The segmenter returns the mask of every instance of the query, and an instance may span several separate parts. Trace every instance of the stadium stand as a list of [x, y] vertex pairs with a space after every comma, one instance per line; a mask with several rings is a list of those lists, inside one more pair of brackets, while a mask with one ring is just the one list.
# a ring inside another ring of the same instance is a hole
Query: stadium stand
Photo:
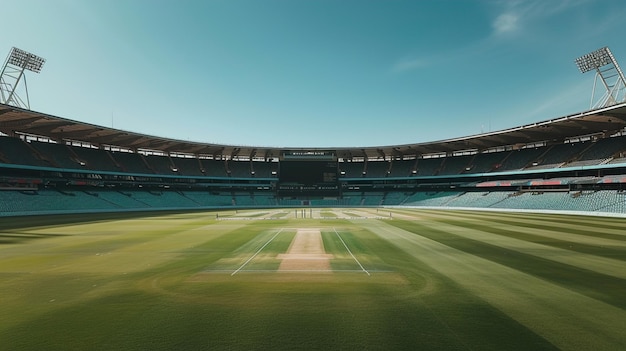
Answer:
[[438, 174], [442, 166], [444, 159], [443, 157], [439, 157], [435, 158], [422, 158], [417, 161], [416, 172], [416, 176], [433, 176]]
[[79, 161], [74, 153], [70, 150], [68, 145], [45, 142], [31, 141], [30, 143], [33, 148], [54, 167], [70, 169], [82, 168]]
[[143, 155], [137, 153], [125, 152], [120, 151], [118, 152], [112, 152], [111, 154], [113, 159], [116, 163], [120, 165], [124, 172], [142, 174], [155, 174], [154, 170], [151, 169]]
[[251, 177], [252, 173], [252, 161], [228, 161], [227, 164], [228, 169], [227, 173], [232, 177], [247, 178]]
[[145, 155], [144, 158], [148, 165], [148, 169], [154, 170], [155, 173], [160, 174], [170, 175], [178, 173], [178, 167], [174, 166], [173, 162], [169, 156], [153, 155]]
[[[362, 148], [298, 152], [289, 156], [309, 157], [313, 160], [332, 160], [331, 169], [320, 167], [305, 168], [310, 172], [323, 169], [323, 184], [299, 183], [293, 179], [281, 178], [280, 167], [285, 149], [258, 150], [235, 147], [193, 144], [158, 142], [143, 134], [119, 147], [109, 143], [99, 146], [86, 131], [83, 142], [77, 133], [70, 141], [53, 134], [58, 130], [53, 128], [40, 136], [27, 129], [38, 117], [25, 110], [11, 116], [13, 109], [0, 106], [0, 119], [9, 116], [14, 119], [12, 127], [18, 126], [19, 118], [26, 118], [26, 134], [0, 135], [0, 215], [152, 210], [268, 207], [417, 206], [434, 207], [580, 211], [624, 214], [626, 210], [626, 117], [622, 129], [610, 133], [605, 130], [610, 121], [600, 122], [596, 134], [575, 135], [575, 129], [567, 125], [563, 129], [538, 127], [522, 135], [511, 138], [505, 133], [493, 136], [463, 138], [425, 145], [395, 146], [387, 150]], [[149, 146], [167, 144], [162, 151], [139, 147], [146, 138]], [[600, 114], [590, 113], [590, 124], [610, 113], [604, 111]], [[626, 103], [609, 117], [626, 116]], [[198, 155], [191, 151], [201, 149], [207, 152]], [[50, 124], [53, 117], [47, 116], [44, 124]], [[32, 125], [37, 132], [44, 132], [37, 125]]]
[[390, 168], [391, 163], [387, 161], [370, 161], [366, 162], [365, 173], [365, 177], [380, 178], [388, 176], [388, 172]]
[[441, 192], [417, 192], [409, 196], [406, 200], [404, 204], [414, 206], [445, 206], [454, 198], [460, 194], [457, 192], [451, 192], [443, 191]]
[[414, 175], [413, 171], [416, 169], [417, 160], [415, 159], [413, 160], [393, 160], [388, 176], [391, 177], [408, 177]]
[[232, 207], [234, 202], [232, 194], [226, 194], [213, 192], [199, 191], [183, 191], [182, 193], [185, 197], [198, 204], [198, 207], [203, 208], [228, 207]]
[[566, 143], [553, 145], [537, 159], [533, 165], [527, 168], [530, 169], [545, 169], [558, 168], [574, 158], [581, 152], [583, 151], [591, 145], [587, 142], [581, 142], [577, 143]]
[[505, 192], [466, 192], [460, 194], [452, 199], [447, 203], [447, 206], [454, 207], [466, 207], [487, 208], [491, 207], [507, 198], [509, 194]]
[[622, 152], [626, 151], [626, 140], [622, 137], [615, 137], [602, 139], [590, 143], [592, 145], [579, 155], [576, 160], [575, 160], [566, 165], [570, 167], [597, 165], [610, 161], [615, 155], [619, 155]]
[[255, 177], [261, 178], [265, 178], [276, 177], [278, 173], [278, 162], [267, 161], [263, 162], [262, 160], [258, 162], [252, 162], [252, 170]]
[[405, 200], [406, 200], [407, 196], [405, 193], [399, 192], [388, 192], [384, 194], [381, 205], [392, 205], [390, 206], [398, 205], [402, 205]]
[[475, 157], [475, 155], [462, 155], [460, 156], [452, 156], [444, 158], [442, 165], [438, 174], [441, 175], [449, 175], [460, 174], [471, 170], [470, 166], [472, 161]]
[[178, 170], [177, 173], [184, 176], [204, 176], [204, 173], [202, 171], [201, 163], [199, 159], [194, 157], [195, 158], [172, 157], [171, 159], [174, 167]]
[[268, 195], [263, 193], [253, 193], [252, 198], [253, 196], [253, 202], [255, 206], [262, 207], [273, 207], [277, 206], [277, 202], [276, 198], [272, 195]]
[[152, 207], [152, 206], [135, 198], [133, 198], [132, 193], [128, 192], [108, 191], [101, 191], [96, 193], [101, 200], [111, 203], [115, 208], [136, 209], [143, 209]]
[[365, 162], [343, 162], [339, 164], [339, 169], [342, 175], [348, 178], [352, 178], [363, 177], [365, 173]]
[[492, 152], [490, 153], [481, 153], [476, 155], [471, 162], [469, 168], [466, 172], [477, 173], [484, 173], [496, 171], [500, 170], [500, 168], [506, 156], [511, 154], [507, 152]]
[[125, 170], [126, 168], [119, 166], [118, 162], [112, 158], [110, 153], [105, 150], [75, 146], [70, 146], [70, 152], [73, 153], [81, 166], [87, 169], [94, 170], [100, 170], [118, 172], [121, 170]]
[[205, 159], [200, 159], [201, 166], [203, 171], [206, 176], [221, 177], [227, 177], [228, 173], [226, 167], [226, 161]]
[[[310, 206], [373, 206], [386, 205], [387, 200], [392, 205], [397, 205], [406, 198], [404, 205], [432, 207], [467, 208], [486, 208], [552, 210], [623, 213], [626, 203], [626, 193], [617, 191], [596, 191], [594, 192], [527, 192], [521, 193], [485, 192], [474, 192], [454, 193], [450, 192], [428, 193], [417, 193], [407, 197], [404, 193], [372, 194], [362, 194], [360, 204], [353, 201], [352, 196], [339, 199], [317, 199], [309, 201]], [[64, 192], [43, 190], [38, 192], [0, 191], [2, 201], [0, 205], [3, 213], [34, 213], [81, 212], [87, 209], [92, 211], [143, 209], [178, 209], [228, 207], [233, 205], [233, 197], [229, 195], [202, 194], [185, 192], [181, 193], [172, 191], [154, 192], [139, 191], [123, 192], [106, 191], [98, 192]], [[284, 199], [277, 201], [269, 196], [241, 195], [236, 196], [235, 204], [243, 207], [290, 206], [300, 206], [304, 200], [294, 199]]]
[[3, 208], [3, 212], [22, 214], [33, 213], [68, 212], [82, 212], [86, 210], [109, 210], [121, 208], [115, 204], [100, 200], [98, 196], [83, 192], [73, 191], [59, 191], [44, 190], [35, 192], [7, 191], [1, 191]]
[[378, 206], [382, 205], [383, 200], [385, 196], [385, 192], [371, 192], [367, 193], [362, 193], [362, 199], [360, 205], [363, 206]]
[[512, 151], [503, 160], [501, 166], [496, 170], [501, 171], [514, 171], [523, 169], [531, 164], [539, 158], [541, 154], [545, 153], [545, 148], [538, 147], [536, 148], [525, 148]]
[[242, 194], [234, 196], [234, 204], [237, 206], [248, 207], [252, 207], [256, 206], [256, 202], [253, 193], [249, 193], [251, 194]]
[[52, 166], [52, 164], [37, 156], [37, 152], [29, 144], [18, 138], [6, 137], [0, 137], [0, 162], [19, 165], [28, 165], [48, 167]]

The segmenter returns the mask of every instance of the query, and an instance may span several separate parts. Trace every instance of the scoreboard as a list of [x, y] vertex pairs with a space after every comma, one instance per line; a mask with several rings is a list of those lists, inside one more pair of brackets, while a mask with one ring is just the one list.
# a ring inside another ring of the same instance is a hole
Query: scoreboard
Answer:
[[279, 166], [279, 180], [278, 185], [279, 195], [286, 196], [306, 196], [310, 197], [321, 196], [335, 196], [339, 195], [338, 173], [338, 163], [335, 153], [330, 151], [286, 151], [281, 156]]

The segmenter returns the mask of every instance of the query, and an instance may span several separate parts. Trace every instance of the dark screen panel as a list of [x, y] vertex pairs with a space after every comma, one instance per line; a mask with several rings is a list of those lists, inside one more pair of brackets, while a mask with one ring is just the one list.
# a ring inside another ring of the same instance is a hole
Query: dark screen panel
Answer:
[[279, 172], [279, 181], [282, 183], [294, 183], [307, 185], [320, 184], [329, 184], [337, 182], [337, 175], [338, 171], [337, 162], [319, 161], [280, 161]]

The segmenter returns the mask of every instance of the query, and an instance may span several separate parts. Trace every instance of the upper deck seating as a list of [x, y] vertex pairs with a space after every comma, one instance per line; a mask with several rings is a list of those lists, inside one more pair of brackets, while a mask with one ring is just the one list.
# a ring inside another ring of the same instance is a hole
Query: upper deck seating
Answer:
[[120, 164], [124, 171], [129, 173], [150, 174], [155, 174], [154, 170], [150, 169], [147, 163], [141, 154], [136, 153], [124, 152], [112, 152], [111, 154], [118, 164]]
[[228, 175], [226, 168], [225, 161], [221, 160], [200, 159], [200, 161], [203, 168], [206, 176], [219, 177], [227, 177]]
[[251, 161], [236, 161], [230, 160], [227, 165], [230, 172], [230, 177], [245, 178], [251, 178]]
[[178, 174], [186, 176], [204, 176], [204, 174], [202, 173], [200, 160], [196, 158], [171, 157], [171, 161], [176, 169], [178, 170]]
[[69, 146], [64, 144], [60, 144], [45, 142], [33, 141], [29, 143], [35, 149], [47, 160], [55, 167], [70, 169], [79, 169], [83, 167], [69, 148]]
[[366, 172], [365, 176], [372, 178], [379, 178], [386, 177], [390, 166], [390, 161], [368, 161], [366, 167]]
[[344, 173], [343, 176], [347, 178], [354, 178], [363, 177], [364, 175], [363, 173], [365, 169], [365, 162], [348, 162], [344, 161], [339, 163], [339, 168], [340, 172]]
[[452, 156], [446, 157], [438, 174], [441, 175], [451, 175], [460, 174], [466, 172], [470, 167], [470, 162], [474, 159], [475, 155], [463, 155], [459, 156]]
[[485, 173], [494, 171], [498, 171], [501, 166], [503, 161], [509, 154], [509, 152], [491, 152], [489, 153], [483, 153], [477, 154], [471, 163], [469, 167], [471, 173]]
[[158, 174], [170, 175], [179, 174], [178, 169], [173, 164], [169, 156], [155, 155], [147, 155], [143, 156], [145, 160], [149, 165], [150, 169], [154, 170]]
[[389, 177], [408, 177], [414, 175], [412, 172], [415, 168], [418, 160], [396, 160], [392, 161], [391, 169], [390, 170]]
[[84, 163], [84, 168], [95, 170], [118, 172], [122, 171], [111, 157], [108, 151], [100, 149], [90, 148], [75, 146], [70, 146], [72, 152], [75, 153], [79, 160], [79, 161]]
[[276, 177], [278, 173], [278, 162], [266, 161], [256, 161], [252, 163], [252, 167], [255, 177], [261, 178], [265, 178]]
[[620, 136], [622, 137], [616, 137], [601, 139], [596, 141], [592, 141], [590, 147], [583, 151], [575, 161], [570, 162], [567, 166], [573, 167], [576, 166], [582, 166], [597, 165], [619, 154], [626, 151], [626, 137]]
[[37, 156], [35, 149], [31, 148], [28, 144], [19, 138], [7, 137], [0, 137], [0, 163], [6, 163], [20, 165], [51, 167], [53, 164]]
[[498, 168], [497, 171], [509, 171], [520, 170], [530, 165], [540, 156], [544, 153], [547, 149], [543, 147], [537, 148], [527, 148], [515, 150], [511, 151]]
[[533, 162], [536, 162], [527, 169], [542, 169], [557, 168], [576, 157], [581, 152], [591, 145], [586, 142], [581, 142], [579, 143], [566, 143], [553, 145], [542, 155]]
[[421, 176], [433, 176], [438, 174], [442, 166], [444, 158], [443, 157], [439, 158], [432, 158], [418, 159], [417, 162], [416, 175]]

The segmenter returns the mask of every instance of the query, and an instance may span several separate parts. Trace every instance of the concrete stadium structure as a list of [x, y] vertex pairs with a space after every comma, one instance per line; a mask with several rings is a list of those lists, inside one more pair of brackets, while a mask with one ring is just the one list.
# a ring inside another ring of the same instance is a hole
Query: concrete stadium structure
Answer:
[[500, 131], [430, 142], [398, 145], [331, 148], [286, 148], [225, 145], [184, 141], [136, 133], [84, 123], [0, 103], [0, 213], [4, 216], [31, 214], [142, 210], [311, 206], [329, 207], [348, 206], [421, 206], [499, 208], [540, 210], [544, 209], [626, 214], [626, 102], [610, 106]]

